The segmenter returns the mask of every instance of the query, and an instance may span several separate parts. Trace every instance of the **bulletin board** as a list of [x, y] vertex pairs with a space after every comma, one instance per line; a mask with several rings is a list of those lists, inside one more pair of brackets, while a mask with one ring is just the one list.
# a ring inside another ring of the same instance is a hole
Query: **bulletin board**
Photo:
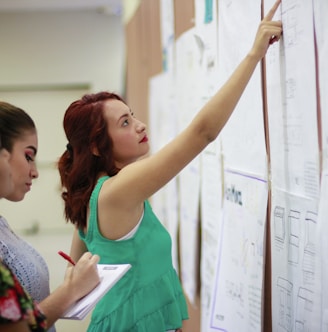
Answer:
[[[238, 116], [232, 119], [216, 145], [225, 147], [222, 174], [225, 189], [226, 201], [230, 194], [239, 195], [235, 190], [236, 183], [247, 189], [249, 185], [242, 184], [246, 177], [258, 180], [251, 197], [257, 197], [256, 202], [250, 202], [253, 208], [259, 202], [263, 203], [265, 224], [263, 248], [256, 247], [256, 241], [252, 242], [253, 254], [260, 251], [263, 256], [263, 289], [261, 297], [252, 309], [256, 306], [258, 321], [254, 330], [275, 331], [280, 327], [286, 331], [296, 330], [302, 327], [309, 330], [328, 329], [328, 301], [319, 302], [322, 295], [328, 297], [328, 288], [321, 278], [328, 278], [327, 260], [325, 253], [328, 249], [322, 235], [328, 233], [324, 222], [327, 218], [328, 170], [327, 98], [323, 92], [328, 87], [327, 66], [327, 24], [328, 4], [323, 0], [312, 2], [282, 0], [276, 19], [283, 21], [284, 33], [280, 42], [271, 47], [265, 58], [259, 66], [257, 76], [258, 81], [251, 84], [258, 87], [254, 94], [254, 100], [261, 96], [259, 106], [248, 102], [244, 111], [259, 107], [260, 129], [263, 133], [261, 152], [262, 164], [260, 170], [266, 173], [264, 177], [252, 174], [246, 176], [234, 166], [244, 162], [242, 155], [255, 161], [260, 157], [255, 151], [253, 159], [246, 153], [249, 149], [235, 153], [234, 149], [253, 141], [256, 133], [243, 139], [242, 134], [251, 119], [238, 122]], [[163, 74], [160, 23], [160, 0], [143, 0], [133, 18], [126, 24], [127, 54], [127, 74], [126, 97], [129, 104], [145, 112], [141, 116], [147, 124], [149, 108], [149, 80]], [[225, 317], [218, 312], [236, 312], [233, 300], [248, 299], [244, 288], [238, 287], [226, 278], [226, 283], [230, 288], [229, 301], [225, 301], [225, 293], [221, 292], [222, 297], [218, 299], [216, 322], [206, 325], [203, 314], [204, 303], [200, 297], [190, 306], [191, 326], [186, 330], [194, 332], [231, 331], [222, 322]], [[275, 0], [261, 0], [248, 3], [243, 1], [239, 4], [245, 7], [246, 11], [227, 14], [239, 1], [212, 1], [196, 2], [208, 6], [216, 2], [223, 13], [218, 22], [218, 30], [223, 23], [225, 31], [233, 37], [229, 40], [237, 40], [239, 49], [246, 40], [233, 35], [234, 25], [231, 20], [236, 19], [236, 24], [240, 23], [240, 16], [251, 16], [255, 11], [260, 13], [256, 19], [260, 19], [273, 4]], [[174, 9], [174, 37], [176, 42], [190, 30], [204, 53], [208, 45], [202, 44], [195, 27], [196, 13], [195, 1], [185, 0], [172, 0]], [[231, 50], [231, 55], [218, 59], [220, 67], [218, 82], [229, 70], [230, 61], [238, 56], [238, 49], [226, 39], [224, 45]], [[230, 219], [236, 212], [229, 203], [225, 202]], [[248, 33], [254, 19], [252, 17], [242, 33]], [[222, 51], [220, 43], [226, 36], [220, 35], [218, 54]], [[238, 107], [242, 108], [246, 100], [242, 98]], [[158, 84], [163, 93], [169, 88]], [[224, 254], [220, 263], [228, 263]], [[224, 308], [227, 303], [232, 304], [230, 309]], [[241, 311], [240, 317], [249, 313]], [[210, 150], [207, 159], [213, 154]], [[191, 62], [196, 58], [188, 57]], [[256, 196], [256, 191], [263, 194]]]

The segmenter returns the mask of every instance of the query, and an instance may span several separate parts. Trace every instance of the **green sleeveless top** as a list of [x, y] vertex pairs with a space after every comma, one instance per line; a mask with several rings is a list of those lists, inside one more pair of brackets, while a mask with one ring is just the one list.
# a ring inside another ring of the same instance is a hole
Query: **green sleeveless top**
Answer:
[[100, 188], [108, 176], [99, 179], [90, 198], [90, 215], [87, 235], [80, 229], [79, 234], [89, 251], [100, 256], [100, 264], [111, 264], [128, 263], [132, 266], [125, 276], [100, 300], [93, 311], [90, 324], [87, 332], [124, 332], [128, 331], [141, 332], [159, 332], [176, 329], [182, 327], [182, 321], [188, 318], [187, 306], [181, 285], [176, 272], [172, 264], [170, 235], [154, 214], [148, 201], [144, 202], [144, 214], [138, 229], [132, 238], [120, 241], [110, 240], [102, 236], [98, 229], [97, 212], [97, 204]]

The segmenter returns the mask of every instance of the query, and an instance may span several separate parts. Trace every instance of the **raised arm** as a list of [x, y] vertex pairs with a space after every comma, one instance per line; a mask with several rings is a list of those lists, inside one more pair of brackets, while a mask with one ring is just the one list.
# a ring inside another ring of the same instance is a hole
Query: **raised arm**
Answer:
[[118, 189], [115, 196], [119, 201], [132, 205], [140, 200], [148, 198], [162, 187], [176, 175], [212, 141], [217, 137], [231, 115], [234, 109], [246, 87], [259, 61], [264, 57], [269, 46], [273, 43], [279, 40], [282, 32], [282, 25], [280, 21], [271, 21], [280, 4], [280, 0], [278, 0], [260, 23], [253, 45], [250, 51], [238, 66], [227, 81], [221, 88], [198, 113], [188, 127], [172, 141], [151, 157], [141, 160], [123, 168], [111, 183], [112, 190]]

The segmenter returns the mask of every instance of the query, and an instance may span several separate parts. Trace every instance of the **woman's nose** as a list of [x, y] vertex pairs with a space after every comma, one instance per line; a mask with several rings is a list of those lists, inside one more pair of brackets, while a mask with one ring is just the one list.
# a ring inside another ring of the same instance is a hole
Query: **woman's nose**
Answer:
[[39, 174], [36, 166], [32, 168], [31, 171], [31, 177], [34, 179], [38, 178]]
[[138, 120], [136, 121], [138, 121], [137, 124], [137, 131], [140, 132], [145, 131], [146, 129], [146, 125], [142, 122]]

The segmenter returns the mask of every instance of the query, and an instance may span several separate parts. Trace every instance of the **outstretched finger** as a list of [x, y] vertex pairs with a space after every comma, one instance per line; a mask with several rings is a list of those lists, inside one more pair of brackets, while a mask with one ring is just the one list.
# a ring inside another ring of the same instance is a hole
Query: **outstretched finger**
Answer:
[[277, 0], [266, 16], [265, 16], [263, 20], [267, 21], [271, 21], [275, 13], [281, 2], [281, 0]]

